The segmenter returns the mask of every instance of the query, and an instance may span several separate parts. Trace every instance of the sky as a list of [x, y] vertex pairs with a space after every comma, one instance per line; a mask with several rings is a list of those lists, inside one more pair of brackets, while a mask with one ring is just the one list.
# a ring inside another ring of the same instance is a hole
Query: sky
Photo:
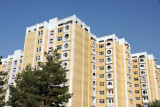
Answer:
[[41, 22], [47, 21], [50, 19], [57, 17], [61, 19], [71, 16], [75, 14], [91, 28], [91, 32], [98, 37], [105, 36], [112, 34], [116, 34], [120, 38], [124, 38], [130, 43], [131, 47], [131, 52], [134, 53], [142, 52], [146, 51], [148, 54], [152, 54], [156, 57], [158, 65], [160, 62], [160, 0], [0, 0], [0, 53], [3, 57], [7, 57], [8, 55], [13, 54], [14, 50], [24, 49], [24, 43], [25, 39], [26, 27], [28, 27], [36, 24], [38, 19], [39, 24]]

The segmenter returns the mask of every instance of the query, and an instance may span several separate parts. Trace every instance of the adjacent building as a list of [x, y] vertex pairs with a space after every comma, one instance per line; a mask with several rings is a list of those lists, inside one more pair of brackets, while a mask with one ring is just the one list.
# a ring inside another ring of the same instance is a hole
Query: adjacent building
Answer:
[[[5, 77], [8, 81], [9, 82], [2, 87], [7, 88], [8, 88], [9, 85], [15, 85], [15, 81], [16, 75], [17, 73], [21, 73], [22, 67], [23, 55], [23, 51], [21, 50], [16, 50], [13, 55], [8, 55], [8, 56], [7, 58], [3, 58], [2, 60], [2, 64], [0, 66], [0, 71], [2, 72], [6, 72], [9, 74], [6, 76]], [[5, 100], [8, 101], [9, 95], [9, 88], [5, 94], [6, 94]]]
[[143, 53], [136, 53], [131, 55], [132, 57], [132, 72], [133, 72], [132, 76], [133, 80], [133, 97], [134, 95], [133, 102], [134, 106], [138, 105], [139, 104], [144, 104], [142, 105], [147, 106], [148, 103], [157, 100], [159, 100], [160, 96], [159, 85], [159, 79], [157, 70], [157, 66], [155, 57], [153, 55], [149, 55], [145, 52], [141, 52]]

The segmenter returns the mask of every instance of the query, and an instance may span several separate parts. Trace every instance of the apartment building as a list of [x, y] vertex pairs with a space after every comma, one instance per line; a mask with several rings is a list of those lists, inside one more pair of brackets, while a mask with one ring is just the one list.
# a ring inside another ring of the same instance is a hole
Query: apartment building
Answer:
[[[101, 37], [96, 36], [90, 32], [90, 27], [82, 21], [75, 15], [62, 19], [54, 18], [48, 21], [43, 22], [26, 28], [26, 32], [24, 48], [24, 52], [20, 50], [15, 51], [13, 55], [9, 55], [8, 58], [2, 59], [2, 64], [0, 68], [3, 71], [8, 71], [9, 84], [14, 85], [14, 78], [19, 71], [20, 73], [22, 68], [23, 70], [29, 63], [34, 68], [39, 69], [38, 62], [46, 62], [44, 52], [49, 52], [56, 49], [61, 55], [57, 56], [62, 63], [62, 67], [68, 69], [67, 76], [68, 81], [67, 84], [69, 87], [69, 92], [73, 93], [73, 97], [69, 99], [68, 103], [62, 105], [69, 107], [136, 107], [136, 105], [141, 104], [147, 105], [149, 101], [153, 101], [160, 98], [159, 91], [160, 93], [160, 85], [159, 80], [160, 66], [156, 64], [156, 60], [153, 55], [148, 55], [146, 52], [133, 54], [131, 56], [131, 46], [124, 38], [120, 39], [114, 34]], [[8, 89], [6, 100], [8, 100], [9, 92]]]
[[156, 60], [153, 55], [149, 55], [145, 52], [141, 52], [143, 53], [136, 53], [131, 55], [132, 57], [132, 69], [133, 75], [132, 73], [133, 83], [133, 100], [134, 98], [133, 102], [134, 106], [138, 105], [139, 104], [144, 104], [142, 105], [147, 106], [148, 103], [157, 100], [159, 100], [160, 96], [159, 85], [158, 87], [159, 82], [159, 78], [158, 76]]
[[[2, 61], [2, 65], [0, 65], [0, 71], [3, 72], [7, 72], [8, 74], [5, 78], [9, 79], [8, 80], [8, 84], [6, 84], [2, 87], [7, 88], [8, 88], [9, 85], [15, 85], [15, 81], [16, 75], [17, 73], [21, 73], [22, 68], [23, 52], [22, 50], [16, 50], [13, 55], [8, 55], [8, 56], [7, 58], [3, 58]], [[6, 93], [4, 94], [6, 94], [5, 101], [8, 101], [9, 97], [9, 88]]]
[[96, 94], [97, 102], [97, 107], [131, 107], [132, 105], [132, 94], [131, 75], [131, 67], [130, 69], [131, 63], [130, 65], [131, 58], [130, 45], [124, 38], [120, 39], [114, 34], [108, 36], [97, 38], [97, 45], [96, 49], [97, 53], [97, 61], [96, 65], [97, 71], [97, 77], [96, 81], [97, 87], [97, 96]]
[[69, 91], [70, 93], [74, 93], [73, 98], [69, 99], [69, 103], [65, 104], [69, 107], [80, 106], [87, 107], [89, 106], [90, 90], [90, 27], [88, 26], [77, 17], [74, 15], [61, 20], [57, 18], [56, 18], [49, 20], [49, 22], [46, 21], [42, 23], [29, 27], [27, 27], [26, 34], [24, 50], [24, 54], [23, 63], [22, 67], [25, 68], [26, 65], [31, 64], [33, 68], [38, 68], [38, 61], [43, 62], [45, 61], [44, 52], [48, 52], [52, 50], [57, 49], [58, 53], [60, 53], [59, 60], [63, 61], [62, 66], [70, 70], [67, 74], [68, 79]]

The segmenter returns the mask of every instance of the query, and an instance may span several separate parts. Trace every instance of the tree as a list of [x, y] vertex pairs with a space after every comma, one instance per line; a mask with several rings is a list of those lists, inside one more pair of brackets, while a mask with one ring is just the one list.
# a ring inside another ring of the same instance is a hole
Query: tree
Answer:
[[66, 78], [66, 74], [68, 70], [65, 69], [61, 67], [61, 61], [58, 61], [57, 56], [60, 55], [56, 52], [58, 51], [54, 51], [48, 54], [47, 53], [45, 54], [47, 61], [44, 63], [39, 63], [39, 69], [33, 69], [29, 64], [22, 72], [22, 73], [17, 75], [15, 83], [16, 83], [16, 87], [12, 86], [10, 86], [10, 97], [8, 103], [8, 105], [15, 107], [37, 107], [41, 106], [46, 107], [52, 106], [53, 107], [59, 107], [61, 103], [62, 104], [68, 102], [69, 98], [71, 98], [72, 94], [68, 93], [68, 86], [67, 86], [64, 84], [68, 81]]
[[160, 101], [156, 100], [151, 102], [150, 102], [148, 107], [160, 107]]
[[[7, 88], [6, 90], [3, 86], [7, 83], [7, 77], [6, 79], [7, 72], [1, 71], [0, 72], [0, 107], [3, 107], [5, 104], [5, 95]], [[0, 56], [0, 65], [3, 63], [1, 62], [2, 56]]]

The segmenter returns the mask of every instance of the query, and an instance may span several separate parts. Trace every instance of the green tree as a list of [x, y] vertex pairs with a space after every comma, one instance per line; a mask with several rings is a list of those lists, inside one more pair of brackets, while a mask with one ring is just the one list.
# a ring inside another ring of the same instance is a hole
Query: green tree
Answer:
[[148, 107], [160, 107], [160, 101], [156, 100], [151, 102], [150, 102]]
[[[4, 88], [4, 86], [7, 82], [7, 77], [6, 79], [7, 72], [1, 71], [0, 72], [0, 107], [3, 107], [5, 104], [5, 95], [7, 88]], [[2, 57], [3, 56], [0, 56], [0, 66], [2, 63], [1, 61]]]
[[16, 80], [16, 87], [12, 86], [10, 86], [10, 97], [8, 102], [8, 106], [9, 105], [13, 107], [40, 107], [38, 106], [48, 107], [52, 106], [53, 107], [59, 107], [61, 104], [69, 102], [68, 101], [70, 97], [71, 99], [72, 94], [68, 93], [68, 86], [67, 86], [64, 84], [68, 81], [66, 78], [66, 74], [68, 70], [65, 69], [61, 67], [61, 62], [57, 60], [59, 53], [58, 55], [57, 51], [54, 51], [48, 54], [45, 54], [46, 58], [47, 61], [44, 63], [39, 63], [39, 69], [33, 69], [29, 64], [22, 72], [22, 73], [17, 75]]

